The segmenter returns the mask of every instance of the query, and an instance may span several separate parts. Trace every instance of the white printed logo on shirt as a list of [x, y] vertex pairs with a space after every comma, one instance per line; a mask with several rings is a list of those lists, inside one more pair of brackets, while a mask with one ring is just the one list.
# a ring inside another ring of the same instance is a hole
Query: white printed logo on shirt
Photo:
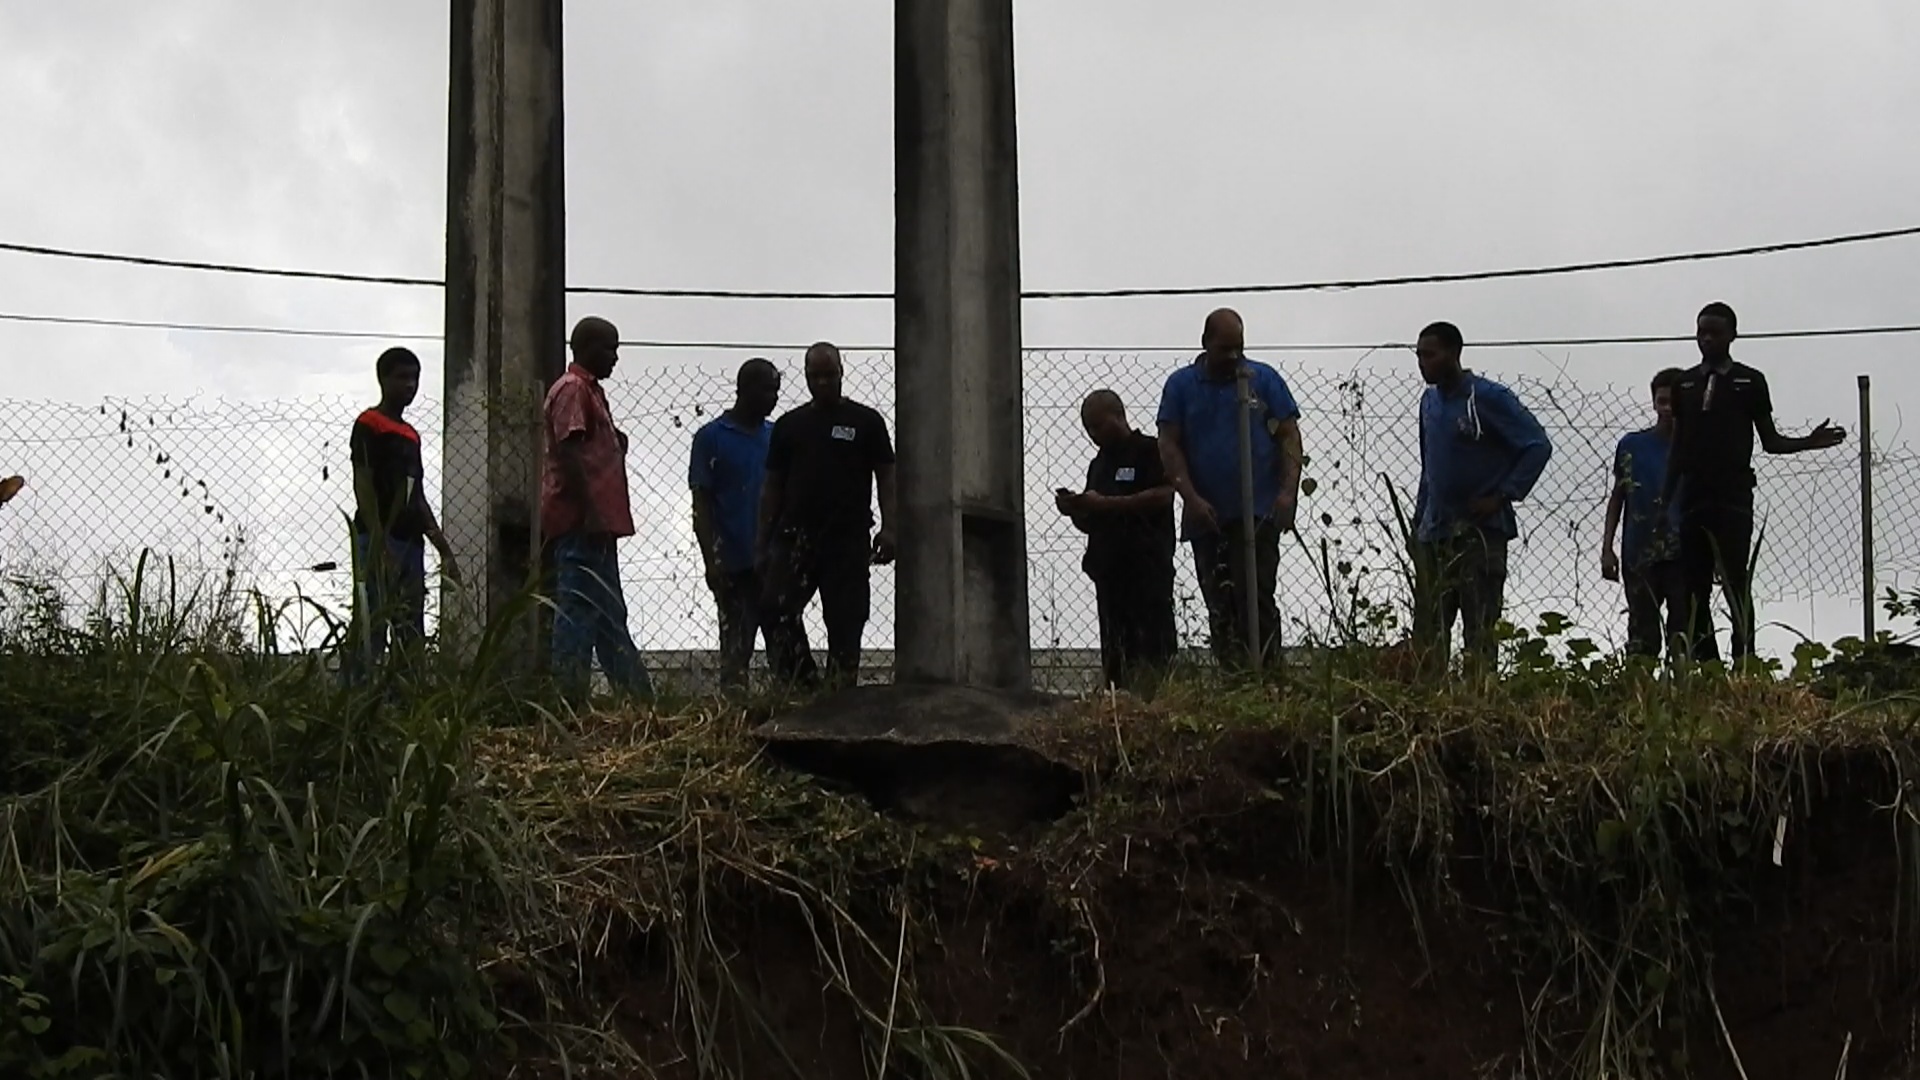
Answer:
[[835, 425], [831, 431], [831, 437], [836, 440], [851, 442], [855, 440], [855, 428], [847, 425]]
[[1134, 481], [1136, 477], [1136, 470], [1132, 467], [1124, 467], [1116, 470], [1115, 477], [1115, 481], [1124, 483]]

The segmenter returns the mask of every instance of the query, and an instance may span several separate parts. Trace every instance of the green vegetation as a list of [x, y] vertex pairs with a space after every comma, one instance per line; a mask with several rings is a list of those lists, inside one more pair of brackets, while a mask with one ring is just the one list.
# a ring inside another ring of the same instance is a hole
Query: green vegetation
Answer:
[[[479, 664], [343, 689], [316, 654], [280, 655], [272, 645], [278, 612], [180, 588], [144, 564], [99, 611], [75, 625], [44, 590], [14, 582], [0, 626], [0, 1074], [36, 1077], [242, 1077], [552, 1075], [980, 1077], [1061, 1075], [1147, 1029], [1129, 941], [1283, 941], [1359, 949], [1380, 932], [1350, 906], [1382, 880], [1425, 956], [1401, 958], [1408, 975], [1446, 982], [1467, 931], [1518, 1025], [1498, 1075], [1616, 1077], [1693, 1074], [1734, 1042], [1714, 987], [1724, 928], [1752, 919], [1784, 820], [1789, 864], [1804, 857], [1812, 820], [1856, 806], [1861, 827], [1907, 857], [1881, 909], [1907, 971], [1920, 971], [1920, 825], [1903, 780], [1918, 774], [1909, 701], [1868, 692], [1810, 647], [1792, 673], [1660, 675], [1603, 655], [1554, 618], [1510, 642], [1513, 670], [1501, 681], [1416, 683], [1391, 648], [1329, 649], [1273, 687], [1170, 686], [1151, 705], [1102, 697], [1063, 711], [1029, 734], [1032, 747], [1080, 767], [1088, 790], [1066, 819], [1010, 837], [895, 819], [764, 761], [742, 713], [703, 701], [576, 719], [488, 677], [506, 643], [484, 640]], [[1070, 989], [1004, 1024], [979, 1000], [1035, 985]], [[1335, 925], [1302, 926], [1288, 905], [1311, 886], [1349, 906]], [[1149, 933], [1140, 897], [1178, 898]]]

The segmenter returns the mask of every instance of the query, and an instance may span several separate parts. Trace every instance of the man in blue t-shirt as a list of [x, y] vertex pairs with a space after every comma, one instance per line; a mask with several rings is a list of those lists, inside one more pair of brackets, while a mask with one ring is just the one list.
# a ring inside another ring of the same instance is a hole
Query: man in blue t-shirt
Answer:
[[[1247, 588], [1257, 591], [1261, 655], [1278, 657], [1279, 621], [1276, 598], [1279, 533], [1294, 529], [1303, 450], [1298, 424], [1300, 411], [1286, 382], [1273, 367], [1244, 356], [1244, 323], [1235, 311], [1220, 308], [1209, 315], [1203, 328], [1201, 355], [1167, 378], [1157, 413], [1158, 441], [1166, 478], [1183, 501], [1183, 535], [1192, 548], [1199, 585], [1208, 610], [1213, 653], [1223, 668], [1239, 667], [1247, 651], [1245, 617]], [[1244, 369], [1248, 375], [1251, 404], [1253, 506], [1241, 505], [1238, 374]], [[1256, 550], [1255, 581], [1246, 582], [1244, 547], [1250, 529]]]
[[[1672, 392], [1684, 373], [1675, 367], [1660, 371], [1651, 382], [1652, 403], [1656, 418], [1655, 426], [1625, 435], [1618, 441], [1613, 464], [1614, 485], [1607, 504], [1601, 559], [1602, 576], [1607, 580], [1623, 582], [1628, 611], [1627, 654], [1656, 657], [1662, 653], [1662, 639], [1686, 632], [1685, 581], [1679, 560], [1677, 514], [1660, 498], [1673, 434]], [[1615, 535], [1621, 535], [1619, 551], [1615, 549]]]
[[766, 624], [761, 611], [761, 583], [755, 565], [758, 515], [772, 428], [769, 418], [778, 402], [781, 377], [771, 361], [756, 357], [745, 362], [737, 372], [734, 406], [697, 430], [692, 440], [689, 482], [693, 495], [693, 524], [704, 562], [706, 580], [718, 609], [721, 684], [728, 690], [744, 689], [756, 634]]
[[1551, 456], [1551, 444], [1541, 424], [1506, 386], [1465, 369], [1460, 361], [1464, 338], [1454, 324], [1437, 321], [1421, 331], [1414, 350], [1427, 388], [1418, 403], [1421, 474], [1414, 509], [1416, 585], [1414, 634], [1428, 664], [1445, 667], [1455, 616], [1461, 621], [1465, 650], [1484, 667], [1491, 667], [1497, 642], [1492, 633], [1503, 612], [1509, 542], [1519, 534], [1513, 504], [1528, 497]]

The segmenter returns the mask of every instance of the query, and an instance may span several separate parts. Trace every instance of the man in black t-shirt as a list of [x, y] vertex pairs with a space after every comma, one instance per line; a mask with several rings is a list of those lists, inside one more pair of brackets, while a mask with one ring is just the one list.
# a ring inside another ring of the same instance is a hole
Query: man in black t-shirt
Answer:
[[1706, 305], [1696, 319], [1696, 339], [1703, 362], [1683, 373], [1673, 391], [1674, 429], [1662, 497], [1677, 508], [1680, 522], [1680, 563], [1684, 583], [1689, 651], [1696, 661], [1719, 659], [1711, 606], [1714, 577], [1717, 569], [1731, 616], [1731, 657], [1736, 663], [1753, 653], [1754, 615], [1749, 568], [1753, 535], [1755, 477], [1752, 460], [1756, 432], [1762, 448], [1769, 454], [1791, 454], [1830, 448], [1844, 442], [1845, 431], [1825, 420], [1805, 437], [1785, 437], [1776, 428], [1769, 386], [1762, 372], [1733, 360], [1729, 352], [1737, 334], [1737, 316], [1728, 304], [1717, 302]]
[[[756, 541], [756, 563], [761, 569], [769, 667], [777, 678], [810, 687], [818, 678], [802, 619], [816, 591], [820, 595], [827, 636], [828, 679], [847, 685], [857, 681], [863, 631], [871, 610], [869, 566], [890, 563], [895, 555], [895, 455], [885, 420], [874, 409], [847, 399], [842, 394], [843, 366], [838, 348], [824, 341], [810, 347], [803, 362], [811, 400], [783, 415], [773, 426], [766, 463]], [[873, 533], [872, 507], [877, 487], [880, 516], [878, 533]]]
[[1131, 429], [1120, 397], [1104, 388], [1088, 395], [1081, 408], [1082, 423], [1098, 451], [1089, 468], [1085, 490], [1077, 494], [1063, 488], [1056, 493], [1056, 507], [1089, 537], [1082, 567], [1094, 582], [1105, 680], [1109, 686], [1142, 691], [1169, 666], [1177, 647], [1173, 602], [1175, 533], [1172, 509], [1174, 490], [1164, 474], [1156, 438]]
[[356, 418], [349, 441], [356, 512], [353, 518], [357, 647], [349, 650], [348, 673], [355, 673], [358, 662], [369, 668], [386, 652], [390, 637], [396, 645], [417, 643], [424, 636], [425, 572], [424, 546], [430, 541], [439, 553], [444, 573], [457, 579], [457, 564], [424, 493], [420, 434], [402, 415], [417, 395], [422, 365], [413, 351], [398, 347], [386, 350], [376, 361], [376, 376], [381, 389], [380, 403]]

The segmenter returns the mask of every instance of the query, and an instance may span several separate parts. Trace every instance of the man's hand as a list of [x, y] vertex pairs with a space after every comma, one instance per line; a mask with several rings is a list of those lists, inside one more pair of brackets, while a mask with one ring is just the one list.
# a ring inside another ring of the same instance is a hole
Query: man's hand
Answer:
[[871, 564], [876, 565], [887, 565], [892, 563], [897, 553], [894, 534], [891, 526], [883, 526], [875, 535], [872, 542]]
[[1621, 569], [1619, 557], [1613, 549], [1607, 548], [1602, 551], [1600, 563], [1602, 576], [1604, 580], [1615, 582], [1620, 580]]
[[617, 442], [621, 452], [623, 455], [627, 453], [629, 448], [629, 437], [624, 431], [616, 430], [615, 433]]
[[1499, 515], [1507, 504], [1507, 499], [1502, 495], [1495, 493], [1476, 497], [1468, 502], [1467, 507], [1468, 512], [1477, 522]]
[[1823, 421], [1806, 436], [1807, 443], [1815, 449], [1827, 449], [1839, 445], [1845, 441], [1846, 434], [1844, 429], [1834, 426], [1829, 419]]
[[1297, 496], [1283, 493], [1275, 499], [1272, 510], [1273, 521], [1282, 532], [1293, 532], [1297, 525]]
[[1205, 500], [1197, 495], [1185, 503], [1185, 516], [1190, 525], [1198, 526], [1203, 532], [1213, 533], [1219, 531], [1219, 522], [1215, 509]]
[[1058, 512], [1062, 515], [1072, 517], [1077, 513], [1076, 504], [1080, 498], [1080, 494], [1064, 489], [1058, 489], [1056, 493], [1055, 505]]
[[705, 581], [710, 591], [717, 597], [725, 594], [727, 587], [727, 576], [717, 560], [709, 560], [706, 565], [705, 572]]

